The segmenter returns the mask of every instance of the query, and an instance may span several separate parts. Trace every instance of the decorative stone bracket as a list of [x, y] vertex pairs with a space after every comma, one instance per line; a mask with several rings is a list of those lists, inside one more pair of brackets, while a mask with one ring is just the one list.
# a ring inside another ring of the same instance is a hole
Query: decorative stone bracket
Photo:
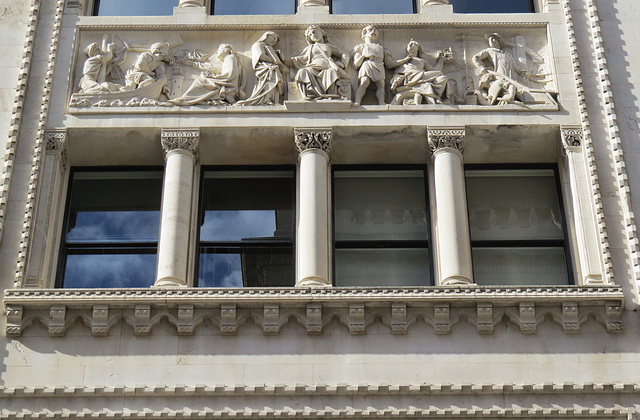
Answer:
[[150, 335], [158, 324], [167, 323], [176, 328], [177, 335], [193, 335], [206, 320], [220, 331], [220, 335], [235, 335], [242, 325], [253, 323], [261, 328], [265, 335], [277, 335], [286, 324], [296, 324], [309, 334], [321, 334], [329, 324], [335, 323], [348, 329], [351, 335], [366, 334], [368, 326], [379, 323], [388, 327], [391, 334], [407, 334], [411, 326], [423, 322], [432, 327], [436, 334], [450, 334], [455, 325], [463, 321], [475, 326], [479, 334], [492, 334], [496, 326], [506, 321], [517, 326], [523, 334], [535, 333], [539, 324], [549, 320], [561, 326], [565, 333], [580, 333], [580, 327], [592, 317], [612, 334], [622, 332], [623, 293], [620, 287], [500, 287], [444, 288], [372, 288], [358, 289], [344, 288], [298, 289], [135, 289], [57, 290], [12, 289], [5, 291], [4, 301], [7, 319], [6, 334], [13, 337], [20, 336], [26, 329], [39, 324], [48, 328], [50, 336], [63, 336], [68, 329], [78, 324], [89, 327], [93, 336], [105, 336], [115, 326], [121, 323], [131, 327], [135, 335]]

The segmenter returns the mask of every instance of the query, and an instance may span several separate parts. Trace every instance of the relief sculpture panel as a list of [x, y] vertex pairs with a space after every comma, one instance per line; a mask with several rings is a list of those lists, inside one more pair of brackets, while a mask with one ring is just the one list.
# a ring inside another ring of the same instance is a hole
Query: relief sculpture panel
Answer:
[[475, 107], [504, 110], [537, 107], [557, 108], [557, 91], [545, 27], [496, 28], [386, 28], [369, 25], [359, 28], [328, 28], [312, 25], [306, 28], [247, 32], [238, 30], [161, 32], [127, 31], [103, 34], [96, 31], [82, 32], [78, 46], [76, 72], [69, 108], [104, 107], [163, 107], [157, 112], [168, 112], [179, 107], [196, 107], [201, 110], [233, 106], [283, 106], [287, 109], [311, 109], [315, 106], [332, 107], [337, 110], [348, 110], [364, 106], [364, 110], [377, 110], [370, 105], [419, 108], [424, 110]]

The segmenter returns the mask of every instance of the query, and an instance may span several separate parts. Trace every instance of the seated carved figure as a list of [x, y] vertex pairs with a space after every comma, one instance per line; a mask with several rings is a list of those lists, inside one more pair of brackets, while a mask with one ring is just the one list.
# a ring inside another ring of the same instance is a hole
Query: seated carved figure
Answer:
[[305, 32], [305, 36], [308, 46], [303, 50], [302, 55], [291, 58], [291, 64], [298, 69], [294, 79], [304, 100], [347, 98], [339, 92], [338, 80], [347, 78], [346, 68], [350, 57], [328, 42], [328, 38], [326, 32], [316, 25], [311, 25]]
[[214, 105], [235, 104], [237, 100], [245, 97], [244, 92], [240, 89], [241, 79], [241, 64], [239, 59], [230, 45], [226, 44], [221, 44], [218, 49], [215, 57], [222, 62], [222, 66], [221, 71], [217, 72], [212, 62], [201, 62], [193, 60], [185, 60], [184, 64], [188, 64], [200, 70], [201, 74], [195, 79], [193, 83], [182, 96], [169, 101], [171, 103], [175, 105], [194, 105], [203, 104]]
[[162, 93], [168, 93], [166, 70], [166, 65], [173, 65], [174, 61], [169, 52], [169, 44], [161, 42], [152, 44], [149, 51], [141, 53], [136, 60], [132, 68], [127, 73], [125, 77], [126, 83], [126, 87], [131, 90], [146, 87], [158, 81], [162, 81], [165, 83], [162, 89]]
[[426, 59], [420, 56], [424, 54], [422, 46], [419, 43], [412, 39], [407, 46], [406, 51], [408, 55], [404, 58], [389, 64], [387, 66], [395, 69], [394, 75], [391, 81], [390, 88], [392, 92], [397, 92], [391, 103], [392, 105], [397, 104], [421, 104], [425, 98], [427, 103], [434, 104], [443, 103], [443, 99], [447, 97], [446, 93], [448, 79], [441, 70], [443, 62], [448, 57], [444, 51], [440, 51], [436, 60], [436, 66], [431, 65]]

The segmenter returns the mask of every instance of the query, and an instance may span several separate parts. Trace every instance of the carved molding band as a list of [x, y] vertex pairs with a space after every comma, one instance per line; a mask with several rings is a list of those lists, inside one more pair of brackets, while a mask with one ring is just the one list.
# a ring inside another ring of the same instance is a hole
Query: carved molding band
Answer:
[[[640, 386], [630, 383], [606, 383], [576, 384], [571, 383], [479, 384], [428, 384], [424, 383], [376, 384], [307, 384], [298, 384], [212, 385], [129, 385], [78, 387], [70, 386], [0, 387], [0, 419], [84, 419], [88, 418], [147, 419], [169, 418], [188, 419], [325, 418], [343, 419], [348, 418], [409, 419], [440, 418], [444, 419], [463, 418], [571, 419], [626, 420], [636, 419], [640, 407], [637, 403]], [[44, 408], [45, 401], [54, 406]], [[122, 397], [127, 399], [123, 406]]]
[[300, 326], [308, 334], [322, 334], [324, 328], [336, 320], [353, 335], [365, 334], [368, 327], [375, 324], [386, 325], [390, 334], [407, 334], [412, 324], [425, 323], [434, 329], [435, 334], [449, 334], [453, 326], [463, 321], [475, 326], [479, 334], [493, 334], [495, 326], [506, 321], [518, 327], [523, 334], [535, 333], [539, 324], [550, 321], [560, 325], [566, 333], [579, 333], [582, 324], [593, 319], [611, 333], [622, 332], [623, 294], [619, 287], [543, 287], [539, 288], [423, 288], [391, 289], [380, 288], [360, 289], [343, 288], [319, 289], [182, 289], [156, 290], [152, 289], [50, 290], [18, 289], [6, 290], [4, 299], [7, 316], [7, 336], [19, 336], [30, 326], [44, 325], [52, 336], [63, 336], [68, 328], [80, 324], [89, 328], [94, 336], [106, 336], [111, 328], [121, 323], [131, 326], [135, 335], [149, 335], [158, 324], [167, 323], [176, 328], [177, 335], [192, 335], [206, 320], [218, 329], [222, 335], [235, 335], [241, 326], [252, 323], [262, 328], [265, 335], [277, 335], [282, 327], [291, 322]]
[[428, 145], [429, 149], [432, 154], [440, 150], [447, 148], [456, 150], [463, 154], [464, 146], [465, 128], [435, 129], [428, 128]]
[[581, 150], [582, 145], [584, 138], [584, 133], [581, 127], [561, 127], [561, 137], [563, 146], [566, 151], [576, 152]]
[[312, 149], [317, 149], [326, 153], [330, 156], [331, 155], [332, 139], [333, 134], [331, 129], [317, 130], [295, 129], [295, 145], [298, 153], [302, 153], [304, 151]]
[[196, 155], [198, 151], [200, 132], [198, 129], [185, 129], [181, 130], [171, 129], [162, 129], [161, 134], [161, 140], [163, 151], [165, 155], [169, 152], [175, 150], [186, 150]]

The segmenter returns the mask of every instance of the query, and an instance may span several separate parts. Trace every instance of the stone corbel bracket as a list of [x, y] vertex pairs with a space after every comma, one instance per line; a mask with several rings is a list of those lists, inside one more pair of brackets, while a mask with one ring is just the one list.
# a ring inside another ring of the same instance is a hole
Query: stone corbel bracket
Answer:
[[260, 327], [265, 335], [278, 335], [287, 324], [292, 324], [308, 334], [321, 334], [328, 325], [334, 323], [345, 328], [353, 335], [367, 334], [367, 327], [378, 323], [387, 326], [391, 334], [407, 334], [413, 324], [423, 322], [432, 327], [435, 334], [451, 334], [456, 324], [464, 321], [474, 326], [480, 334], [491, 334], [499, 323], [507, 322], [517, 326], [522, 334], [534, 334], [541, 323], [553, 322], [561, 326], [565, 333], [579, 333], [582, 325], [592, 318], [612, 334], [622, 332], [623, 291], [620, 287], [565, 286], [561, 287], [381, 288], [358, 288], [295, 289], [291, 288], [257, 289], [96, 289], [92, 290], [60, 289], [11, 289], [5, 291], [6, 335], [14, 337], [20, 336], [27, 327], [43, 325], [51, 336], [63, 336], [70, 327], [88, 327], [94, 336], [105, 336], [117, 324], [129, 325], [135, 335], [151, 335], [156, 326], [163, 323], [173, 326], [177, 335], [193, 335], [206, 320], [218, 330], [221, 335], [235, 335], [240, 327], [250, 322]]

